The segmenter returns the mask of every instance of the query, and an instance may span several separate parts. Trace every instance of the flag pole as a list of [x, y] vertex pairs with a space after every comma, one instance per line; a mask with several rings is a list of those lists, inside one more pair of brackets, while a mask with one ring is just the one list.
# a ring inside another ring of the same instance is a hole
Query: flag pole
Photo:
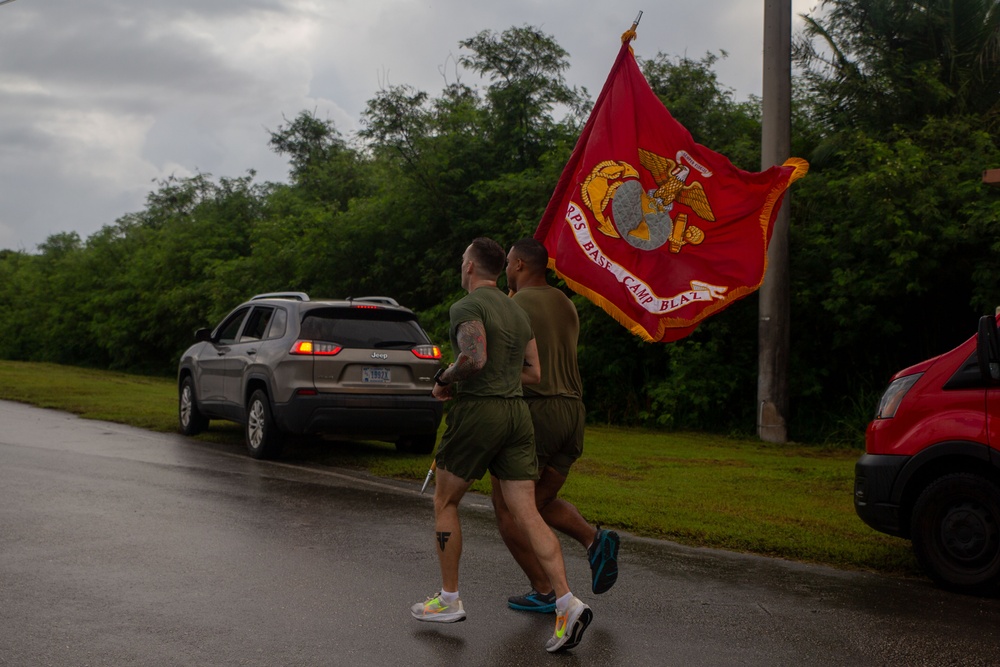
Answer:
[[[789, 348], [790, 344], [790, 304], [789, 245], [790, 201], [786, 200], [777, 215], [768, 249], [768, 265], [759, 296], [757, 423], [758, 438], [766, 442], [779, 443], [787, 442]], [[792, 13], [791, 0], [764, 0], [764, 27], [761, 169], [766, 169], [776, 164], [781, 164], [791, 156], [791, 61], [790, 50]]]
[[636, 30], [639, 23], [644, 12], [640, 10], [630, 29], [623, 33], [621, 40], [624, 43], [631, 41], [637, 38]]

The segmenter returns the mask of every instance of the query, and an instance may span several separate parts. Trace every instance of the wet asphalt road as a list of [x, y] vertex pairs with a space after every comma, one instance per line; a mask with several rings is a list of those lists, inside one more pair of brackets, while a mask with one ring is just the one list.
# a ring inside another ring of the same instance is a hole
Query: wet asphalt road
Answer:
[[464, 506], [465, 545], [461, 593], [470, 619], [453, 625], [421, 624], [409, 617], [409, 605], [437, 591], [438, 579], [431, 524], [431, 497], [418, 495], [418, 485], [377, 479], [303, 463], [253, 461], [235, 447], [207, 444], [0, 401], [0, 666], [169, 665], [962, 665], [1000, 664], [1000, 600], [968, 598], [937, 590], [924, 581], [906, 581], [623, 536], [620, 581], [604, 596], [591, 595], [583, 549], [563, 541], [573, 591], [595, 609], [595, 619], [578, 649], [554, 657], [543, 650], [554, 617], [509, 611], [504, 598], [527, 587], [498, 537], [485, 501], [471, 496]]

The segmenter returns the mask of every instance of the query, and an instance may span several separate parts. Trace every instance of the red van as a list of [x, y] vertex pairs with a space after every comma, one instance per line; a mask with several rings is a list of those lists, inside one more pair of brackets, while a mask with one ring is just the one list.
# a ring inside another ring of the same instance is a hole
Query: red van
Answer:
[[1000, 353], [996, 317], [982, 317], [977, 335], [950, 351], [895, 373], [882, 397], [877, 414], [866, 430], [866, 453], [856, 462], [854, 500], [857, 515], [875, 530], [909, 539], [922, 568], [938, 584], [963, 592], [986, 593], [996, 589], [1000, 576]]

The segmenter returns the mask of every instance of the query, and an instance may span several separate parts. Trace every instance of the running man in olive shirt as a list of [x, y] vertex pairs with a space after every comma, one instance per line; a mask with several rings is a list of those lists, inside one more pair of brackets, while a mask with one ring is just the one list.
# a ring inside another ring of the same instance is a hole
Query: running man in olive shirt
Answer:
[[471, 483], [489, 471], [504, 495], [508, 509], [524, 532], [528, 546], [557, 595], [555, 630], [545, 649], [552, 653], [577, 646], [593, 616], [590, 608], [570, 592], [559, 540], [538, 513], [533, 495], [538, 474], [531, 416], [522, 397], [522, 383], [537, 383], [540, 379], [537, 349], [527, 313], [496, 287], [496, 280], [504, 266], [504, 250], [492, 239], [476, 238], [462, 256], [462, 287], [469, 293], [450, 308], [452, 346], [458, 354], [454, 363], [435, 377], [434, 395], [441, 400], [456, 398], [446, 418], [446, 428], [435, 459], [437, 466], [434, 503], [436, 542], [442, 581], [440, 593], [410, 607], [412, 615], [419, 621], [452, 622], [465, 620], [466, 614], [459, 596], [458, 580], [462, 541], [458, 505]]
[[[537, 507], [548, 525], [575, 539], [586, 548], [592, 574], [592, 591], [599, 594], [611, 588], [617, 580], [618, 533], [590, 526], [572, 503], [557, 497], [567, 478], [571, 466], [583, 451], [585, 409], [582, 399], [582, 384], [577, 361], [579, 318], [575, 305], [564, 293], [545, 281], [548, 253], [543, 244], [531, 237], [515, 242], [507, 256], [506, 276], [513, 300], [529, 314], [537, 346], [542, 378], [539, 384], [524, 387], [524, 394], [532, 416], [540, 476], [536, 484], [535, 495]], [[512, 609], [552, 613], [555, 609], [556, 595], [543, 567], [535, 557], [525, 536], [513, 518], [502, 486], [494, 483], [493, 501], [501, 535], [516, 561], [527, 576], [532, 588], [527, 594], [509, 597], [508, 604]]]

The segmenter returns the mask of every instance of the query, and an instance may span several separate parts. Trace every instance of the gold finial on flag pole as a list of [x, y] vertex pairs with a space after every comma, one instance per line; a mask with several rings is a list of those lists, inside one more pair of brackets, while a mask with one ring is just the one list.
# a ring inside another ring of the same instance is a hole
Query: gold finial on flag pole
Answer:
[[629, 42], [637, 38], [636, 29], [641, 19], [643, 12], [640, 10], [637, 16], [630, 29], [623, 33], [621, 39], [622, 43]]

